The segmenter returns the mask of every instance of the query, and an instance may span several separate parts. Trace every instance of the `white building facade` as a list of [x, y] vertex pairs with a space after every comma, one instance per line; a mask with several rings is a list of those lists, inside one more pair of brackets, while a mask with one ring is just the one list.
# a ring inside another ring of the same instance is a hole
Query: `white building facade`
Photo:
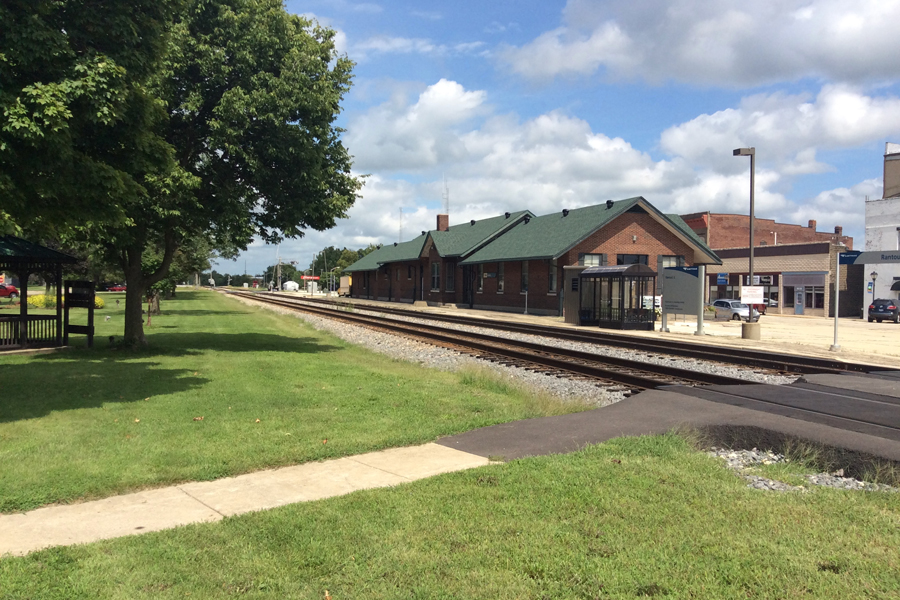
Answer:
[[[865, 251], [879, 251], [900, 250], [900, 143], [886, 143], [884, 159], [884, 180], [883, 195], [881, 199], [867, 200], [865, 204]], [[867, 304], [879, 298], [900, 299], [900, 263], [885, 263], [866, 265], [866, 279], [864, 299]], [[873, 291], [868, 291], [869, 283], [875, 282]]]

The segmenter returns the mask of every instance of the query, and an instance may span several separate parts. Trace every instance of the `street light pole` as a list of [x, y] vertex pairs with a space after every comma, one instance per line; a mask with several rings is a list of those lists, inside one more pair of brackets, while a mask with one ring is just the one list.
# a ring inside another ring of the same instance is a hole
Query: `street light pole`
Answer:
[[[750, 156], [750, 201], [749, 224], [749, 285], [754, 286], [754, 243], [755, 221], [754, 201], [755, 181], [755, 146], [748, 148], [739, 148], [733, 150], [733, 156]], [[748, 314], [748, 322], [753, 320], [752, 314], [753, 308], [751, 304]]]

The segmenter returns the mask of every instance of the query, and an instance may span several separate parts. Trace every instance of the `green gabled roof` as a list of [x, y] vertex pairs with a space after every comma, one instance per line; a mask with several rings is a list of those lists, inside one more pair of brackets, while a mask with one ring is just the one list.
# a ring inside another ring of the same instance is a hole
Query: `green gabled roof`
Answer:
[[717, 264], [721, 264], [721, 260], [700, 240], [680, 218], [676, 221], [660, 212], [641, 196], [613, 202], [608, 208], [607, 203], [570, 210], [566, 216], [559, 212], [533, 218], [517, 226], [462, 261], [461, 265], [517, 260], [552, 259], [560, 256], [596, 231], [637, 205], [654, 215], [670, 228], [676, 235], [680, 233], [687, 243], [695, 246]]
[[605, 204], [569, 210], [567, 217], [559, 212], [532, 218], [526, 223], [521, 224], [461, 262], [461, 264], [472, 264], [512, 260], [545, 259], [554, 258], [559, 256], [595, 231], [634, 206], [640, 198], [633, 198], [612, 203], [611, 209]]
[[435, 247], [441, 257], [454, 257], [465, 256], [517, 224], [525, 215], [534, 216], [529, 210], [510, 213], [508, 218], [504, 215], [460, 224], [449, 227], [448, 231], [433, 231], [429, 232], [434, 242]]
[[383, 264], [393, 262], [409, 261], [418, 259], [428, 235], [420, 235], [412, 240], [405, 242], [385, 245], [380, 248], [373, 251], [343, 270], [345, 272], [351, 272], [375, 270]]

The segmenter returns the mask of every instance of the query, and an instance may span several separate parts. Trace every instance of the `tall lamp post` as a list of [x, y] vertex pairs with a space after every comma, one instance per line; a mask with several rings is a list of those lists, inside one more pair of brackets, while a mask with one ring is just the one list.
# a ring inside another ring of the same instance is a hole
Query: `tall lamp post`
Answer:
[[[755, 186], [755, 147], [739, 148], [733, 150], [733, 156], [750, 156], [750, 200], [749, 223], [749, 285], [754, 285], [754, 248], [755, 226], [754, 196]], [[753, 339], [759, 339], [757, 330], [750, 334], [749, 329], [744, 331], [743, 337], [750, 337]], [[748, 324], [753, 321], [753, 305], [750, 304], [748, 312]]]

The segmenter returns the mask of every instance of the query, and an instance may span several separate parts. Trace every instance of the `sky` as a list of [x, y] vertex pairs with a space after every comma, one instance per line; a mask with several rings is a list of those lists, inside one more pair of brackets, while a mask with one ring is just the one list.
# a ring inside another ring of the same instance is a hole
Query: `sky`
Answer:
[[219, 272], [258, 274], [279, 258], [307, 266], [324, 246], [356, 248], [407, 240], [433, 228], [447, 201], [451, 225], [527, 208], [537, 215], [641, 195], [665, 213], [717, 212], [743, 214], [749, 213], [749, 158], [732, 156], [735, 147], [756, 147], [755, 214], [760, 218], [805, 225], [812, 218], [826, 232], [840, 225], [858, 248], [864, 246], [864, 201], [881, 197], [885, 142], [900, 142], [900, 58], [896, 38], [900, 0], [757, 0], [753, 2], [710, 0], [509, 0], [437, 2], [414, 1], [287, 0], [286, 9], [335, 30], [339, 50], [355, 62], [353, 87], [345, 98], [339, 120], [356, 175], [366, 176], [359, 200], [335, 228], [271, 246], [255, 241], [238, 259], [213, 265]]

